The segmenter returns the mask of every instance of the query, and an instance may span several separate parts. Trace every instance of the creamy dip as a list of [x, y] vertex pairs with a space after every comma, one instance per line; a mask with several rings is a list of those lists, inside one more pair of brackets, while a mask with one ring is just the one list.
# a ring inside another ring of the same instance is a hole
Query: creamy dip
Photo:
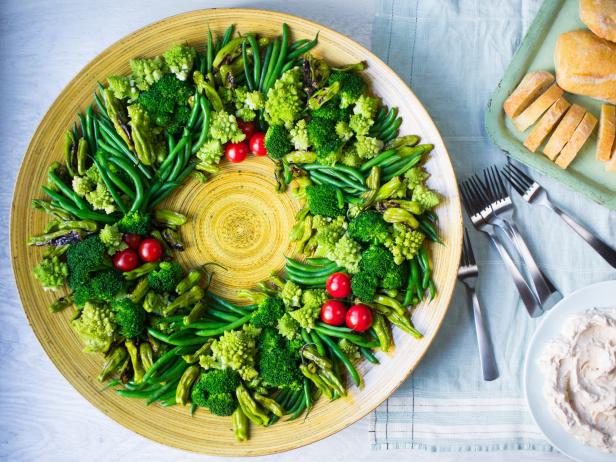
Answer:
[[611, 453], [616, 453], [616, 308], [608, 309], [593, 309], [572, 318], [566, 323], [561, 336], [548, 345], [541, 356], [539, 363], [545, 374], [544, 393], [552, 413], [565, 429], [583, 443]]

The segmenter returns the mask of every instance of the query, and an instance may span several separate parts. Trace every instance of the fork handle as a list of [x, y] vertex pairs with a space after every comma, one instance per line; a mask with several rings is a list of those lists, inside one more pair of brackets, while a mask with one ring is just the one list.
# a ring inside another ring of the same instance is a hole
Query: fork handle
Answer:
[[473, 311], [473, 316], [477, 339], [483, 378], [486, 381], [492, 381], [499, 377], [499, 373], [497, 367], [492, 344], [484, 322], [484, 320], [480, 304], [474, 289], [468, 288], [472, 299]]
[[609, 264], [614, 268], [616, 268], [616, 251], [602, 240], [582, 225], [569, 215], [552, 203], [548, 201], [545, 205], [552, 210], [580, 236]]
[[499, 237], [493, 230], [489, 230], [487, 233], [491, 241], [496, 248], [500, 255], [500, 256], [513, 279], [515, 285], [518, 291], [523, 303], [531, 317], [537, 317], [543, 314], [536, 297], [507, 251], [500, 241]]

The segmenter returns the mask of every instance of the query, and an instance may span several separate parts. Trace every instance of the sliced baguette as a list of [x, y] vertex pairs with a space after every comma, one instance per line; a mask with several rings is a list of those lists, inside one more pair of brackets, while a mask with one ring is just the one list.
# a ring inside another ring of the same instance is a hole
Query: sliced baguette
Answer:
[[503, 105], [504, 112], [511, 118], [517, 116], [525, 109], [555, 80], [554, 75], [546, 71], [536, 71], [527, 73], [516, 88], [506, 100]]
[[555, 162], [561, 168], [566, 169], [575, 158], [594, 130], [594, 129], [597, 124], [597, 120], [591, 113], [587, 112], [578, 126], [575, 130], [572, 136], [560, 153]]
[[601, 108], [601, 112], [599, 126], [596, 155], [597, 159], [603, 161], [608, 161], [612, 156], [612, 150], [616, 136], [616, 107], [609, 104], [603, 104]]
[[537, 121], [545, 111], [561, 97], [564, 91], [556, 84], [553, 84], [527, 108], [519, 115], [513, 119], [513, 123], [519, 131], [523, 132]]
[[557, 127], [544, 148], [543, 153], [552, 161], [556, 158], [573, 134], [586, 112], [585, 108], [574, 103], [569, 109], [564, 117]]
[[612, 148], [612, 152], [611, 159], [606, 163], [605, 170], [608, 172], [615, 172], [616, 174], [616, 139]]
[[571, 104], [563, 97], [560, 97], [541, 118], [532, 130], [524, 142], [524, 146], [532, 152], [535, 152], [563, 116]]

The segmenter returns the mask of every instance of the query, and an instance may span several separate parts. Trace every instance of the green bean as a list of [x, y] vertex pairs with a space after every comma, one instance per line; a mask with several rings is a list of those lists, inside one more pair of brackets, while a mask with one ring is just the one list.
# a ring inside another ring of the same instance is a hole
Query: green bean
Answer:
[[325, 348], [320, 338], [314, 330], [313, 329], [310, 333], [310, 337], [311, 341], [316, 345], [317, 351], [320, 356], [325, 356], [326, 354]]
[[324, 183], [332, 185], [341, 188], [348, 186], [344, 182], [329, 175], [316, 171], [310, 171], [310, 177], [312, 180], [316, 179]]
[[146, 372], [143, 378], [142, 382], [149, 382], [149, 379], [153, 377], [158, 370], [167, 365], [171, 360], [175, 358], [178, 351], [182, 351], [180, 346], [173, 348], [166, 353], [162, 356], [156, 361], [154, 363]]
[[280, 76], [282, 68], [284, 64], [287, 57], [288, 44], [289, 28], [287, 24], [283, 22], [282, 27], [282, 36], [280, 49], [279, 54], [272, 73], [269, 78], [266, 84], [266, 89], [269, 89], [274, 83], [276, 79]]
[[404, 173], [411, 168], [421, 162], [422, 158], [422, 153], [418, 153], [407, 159], [403, 159], [407, 162], [397, 170], [393, 171], [387, 169], [392, 167], [387, 167], [383, 173], [384, 175], [383, 180], [388, 181], [391, 179]]
[[435, 298], [436, 294], [436, 289], [435, 284], [432, 278], [431, 278], [428, 285], [428, 289], [430, 294], [430, 300], [432, 300]]
[[404, 147], [411, 147], [416, 145], [420, 141], [420, 137], [416, 135], [407, 135], [396, 139], [386, 145], [386, 149], [398, 149]]
[[57, 192], [50, 189], [45, 186], [40, 187], [44, 192], [55, 200], [59, 206], [76, 217], [85, 220], [91, 220], [104, 223], [114, 223], [118, 220], [112, 215], [108, 215], [88, 210], [82, 210], [75, 206], [70, 204], [66, 198]]
[[110, 170], [107, 170], [106, 173], [110, 180], [128, 196], [131, 200], [135, 200], [135, 194], [125, 182], [114, 172]]
[[263, 92], [263, 85], [264, 85], [268, 67], [270, 62], [273, 49], [273, 44], [271, 41], [268, 45], [264, 59], [263, 65], [261, 69], [261, 73], [259, 81], [259, 90]]
[[223, 311], [218, 310], [211, 308], [207, 310], [208, 314], [216, 318], [223, 320], [223, 321], [232, 322], [236, 321], [238, 318], [236, 315], [230, 314]]
[[376, 125], [378, 124], [373, 125], [372, 129], [376, 131], [377, 133], [380, 132], [390, 126], [395, 120], [397, 116], [398, 111], [398, 107], [392, 107], [389, 111], [387, 115], [380, 124]]
[[212, 72], [213, 66], [214, 50], [215, 46], [214, 45], [212, 33], [210, 28], [208, 26], [208, 31], [207, 54], [207, 72]]
[[109, 160], [125, 171], [134, 183], [136, 196], [130, 211], [134, 212], [139, 210], [145, 198], [144, 193], [144, 188], [143, 183], [139, 174], [130, 164], [123, 159], [114, 157], [111, 157]]
[[254, 91], [254, 83], [252, 79], [252, 74], [249, 69], [248, 56], [246, 50], [246, 42], [244, 41], [241, 46], [242, 50], [242, 57], [244, 72], [247, 84], [249, 91]]
[[211, 110], [209, 102], [205, 98], [201, 97], [199, 103], [202, 111], [203, 117], [203, 122], [201, 131], [199, 137], [197, 141], [191, 150], [192, 154], [196, 154], [205, 142], [208, 134], [211, 120]]
[[293, 267], [293, 268], [307, 273], [311, 273], [335, 267], [336, 263], [328, 259], [309, 259], [310, 263], [314, 263], [314, 265], [310, 264], [303, 263], [288, 257], [286, 257], [287, 265]]
[[122, 200], [114, 185], [108, 176], [106, 170], [103, 169], [102, 164], [104, 161], [102, 158], [102, 153], [99, 152], [93, 159], [93, 162], [96, 167], [103, 182], [120, 210], [124, 214], [126, 214], [128, 210]]
[[312, 397], [311, 388], [309, 380], [305, 377], [304, 376], [303, 383], [304, 401], [305, 401], [307, 412], [307, 416], [310, 411], [312, 407]]
[[292, 43], [289, 47], [289, 51], [293, 51], [304, 45], [310, 41], [307, 39], [301, 39]]
[[379, 360], [378, 360], [370, 350], [364, 347], [359, 347], [360, 352], [365, 359], [374, 364], [380, 364]]
[[311, 278], [305, 277], [300, 277], [289, 274], [289, 279], [296, 283], [300, 284], [311, 285], [317, 285], [324, 284], [330, 276], [309, 277]]
[[287, 420], [292, 421], [298, 418], [304, 411], [306, 407], [306, 397], [305, 393], [300, 395], [301, 399], [299, 405], [293, 415]]
[[324, 323], [320, 321], [317, 321], [316, 325], [319, 326], [323, 327], [327, 329], [344, 333], [352, 333], [357, 332], [352, 329], [344, 326], [334, 326], [327, 324]]
[[163, 386], [157, 391], [152, 394], [146, 402], [146, 405], [149, 405], [158, 400], [162, 396], [166, 393], [168, 393], [178, 386], [177, 385], [179, 382], [179, 375], [178, 378], [174, 380], [169, 382]]
[[380, 165], [384, 161], [390, 158], [395, 155], [396, 155], [396, 151], [394, 149], [390, 149], [381, 153], [363, 164], [362, 165], [359, 170], [362, 172], [368, 172], [373, 166]]
[[55, 172], [50, 169], [48, 172], [48, 177], [51, 183], [52, 183], [69, 199], [81, 210], [88, 210], [89, 208], [88, 204], [63, 182]]
[[293, 414], [294, 414], [301, 405], [302, 402], [304, 398], [303, 393], [304, 392], [297, 392], [293, 400], [290, 404], [288, 411], [287, 410], [286, 415]]
[[[186, 324], [186, 328], [193, 329], [216, 329], [228, 326], [228, 322], [218, 321], [213, 318], [207, 318], [209, 320], [204, 320], [191, 323], [187, 325]], [[212, 319], [211, 322], [209, 319]]]
[[320, 326], [315, 326], [314, 330], [322, 336], [328, 336], [346, 339], [359, 346], [369, 347], [368, 348], [373, 346], [373, 342], [368, 342], [361, 336], [343, 332], [333, 330]]
[[205, 337], [210, 337], [217, 336], [223, 333], [228, 330], [232, 330], [242, 325], [250, 320], [253, 314], [249, 314], [235, 321], [226, 325], [224, 328], [199, 330], [194, 333], [198, 336]]
[[221, 48], [228, 44], [233, 34], [234, 30], [234, 26], [233, 24], [229, 26], [228, 27], [225, 32], [221, 43]]
[[233, 312], [235, 312], [243, 316], [247, 314], [246, 309], [242, 307], [233, 304], [224, 299], [217, 295], [210, 292], [208, 292], [208, 297], [213, 301]]
[[352, 379], [356, 386], [360, 386], [361, 380], [359, 374], [347, 356], [340, 350], [339, 346], [328, 337], [319, 333], [319, 335], [324, 342], [330, 347], [334, 355], [343, 363], [350, 375]]
[[387, 142], [389, 141], [392, 134], [394, 134], [394, 138], [395, 137], [400, 126], [402, 122], [402, 118], [397, 118], [392, 124], [387, 127], [384, 127], [379, 133], [379, 138], [380, 138], [385, 141], [383, 142]]
[[166, 343], [177, 346], [182, 346], [202, 344], [203, 343], [203, 339], [196, 337], [191, 336], [191, 337], [179, 339], [173, 339], [169, 336], [151, 327], [147, 329], [148, 334], [157, 339]]
[[276, 38], [273, 43], [273, 47], [265, 79], [263, 89], [263, 93], [265, 94], [269, 88], [269, 84], [273, 73], [277, 63], [280, 52], [281, 42]]
[[305, 277], [309, 278], [323, 276], [329, 276], [335, 272], [340, 271], [344, 269], [344, 267], [338, 266], [334, 264], [333, 266], [329, 266], [322, 269], [318, 271], [312, 271], [308, 272], [308, 271], [299, 270], [293, 267], [286, 267], [287, 273], [291, 274], [297, 277]]
[[419, 224], [419, 228], [431, 241], [441, 243], [443, 242], [439, 239], [437, 230], [434, 224], [430, 222], [428, 218], [423, 215], [417, 217]]
[[374, 120], [375, 120], [375, 124], [379, 124], [385, 117], [387, 113], [387, 106], [381, 106], [377, 112], [377, 113]]
[[413, 258], [409, 263], [410, 268], [409, 273], [407, 287], [405, 296], [403, 301], [403, 305], [408, 306], [410, 303], [416, 286], [417, 286], [419, 278], [419, 269], [417, 259]]
[[287, 54], [286, 59], [288, 61], [292, 61], [309, 51], [317, 45], [319, 33], [317, 33], [314, 39], [304, 44], [303, 46], [299, 47]]

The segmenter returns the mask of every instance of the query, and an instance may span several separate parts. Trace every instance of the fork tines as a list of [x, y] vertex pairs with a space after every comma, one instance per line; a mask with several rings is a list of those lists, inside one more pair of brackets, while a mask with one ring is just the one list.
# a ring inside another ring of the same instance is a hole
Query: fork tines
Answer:
[[507, 190], [504, 183], [501, 175], [497, 167], [493, 165], [494, 166], [489, 167], [484, 170], [484, 179], [485, 189], [488, 194], [490, 203], [493, 203], [507, 198], [508, 196]]
[[460, 184], [460, 188], [462, 197], [462, 201], [467, 213], [471, 216], [478, 214], [489, 205], [489, 201], [486, 201], [485, 194], [485, 188], [480, 179], [475, 174]]
[[520, 169], [511, 163], [508, 163], [502, 173], [506, 178], [514, 189], [521, 195], [524, 195], [526, 191], [530, 189], [535, 181]]
[[473, 251], [468, 232], [465, 228], [462, 251], [462, 266], [471, 266], [476, 265], [475, 257]]

